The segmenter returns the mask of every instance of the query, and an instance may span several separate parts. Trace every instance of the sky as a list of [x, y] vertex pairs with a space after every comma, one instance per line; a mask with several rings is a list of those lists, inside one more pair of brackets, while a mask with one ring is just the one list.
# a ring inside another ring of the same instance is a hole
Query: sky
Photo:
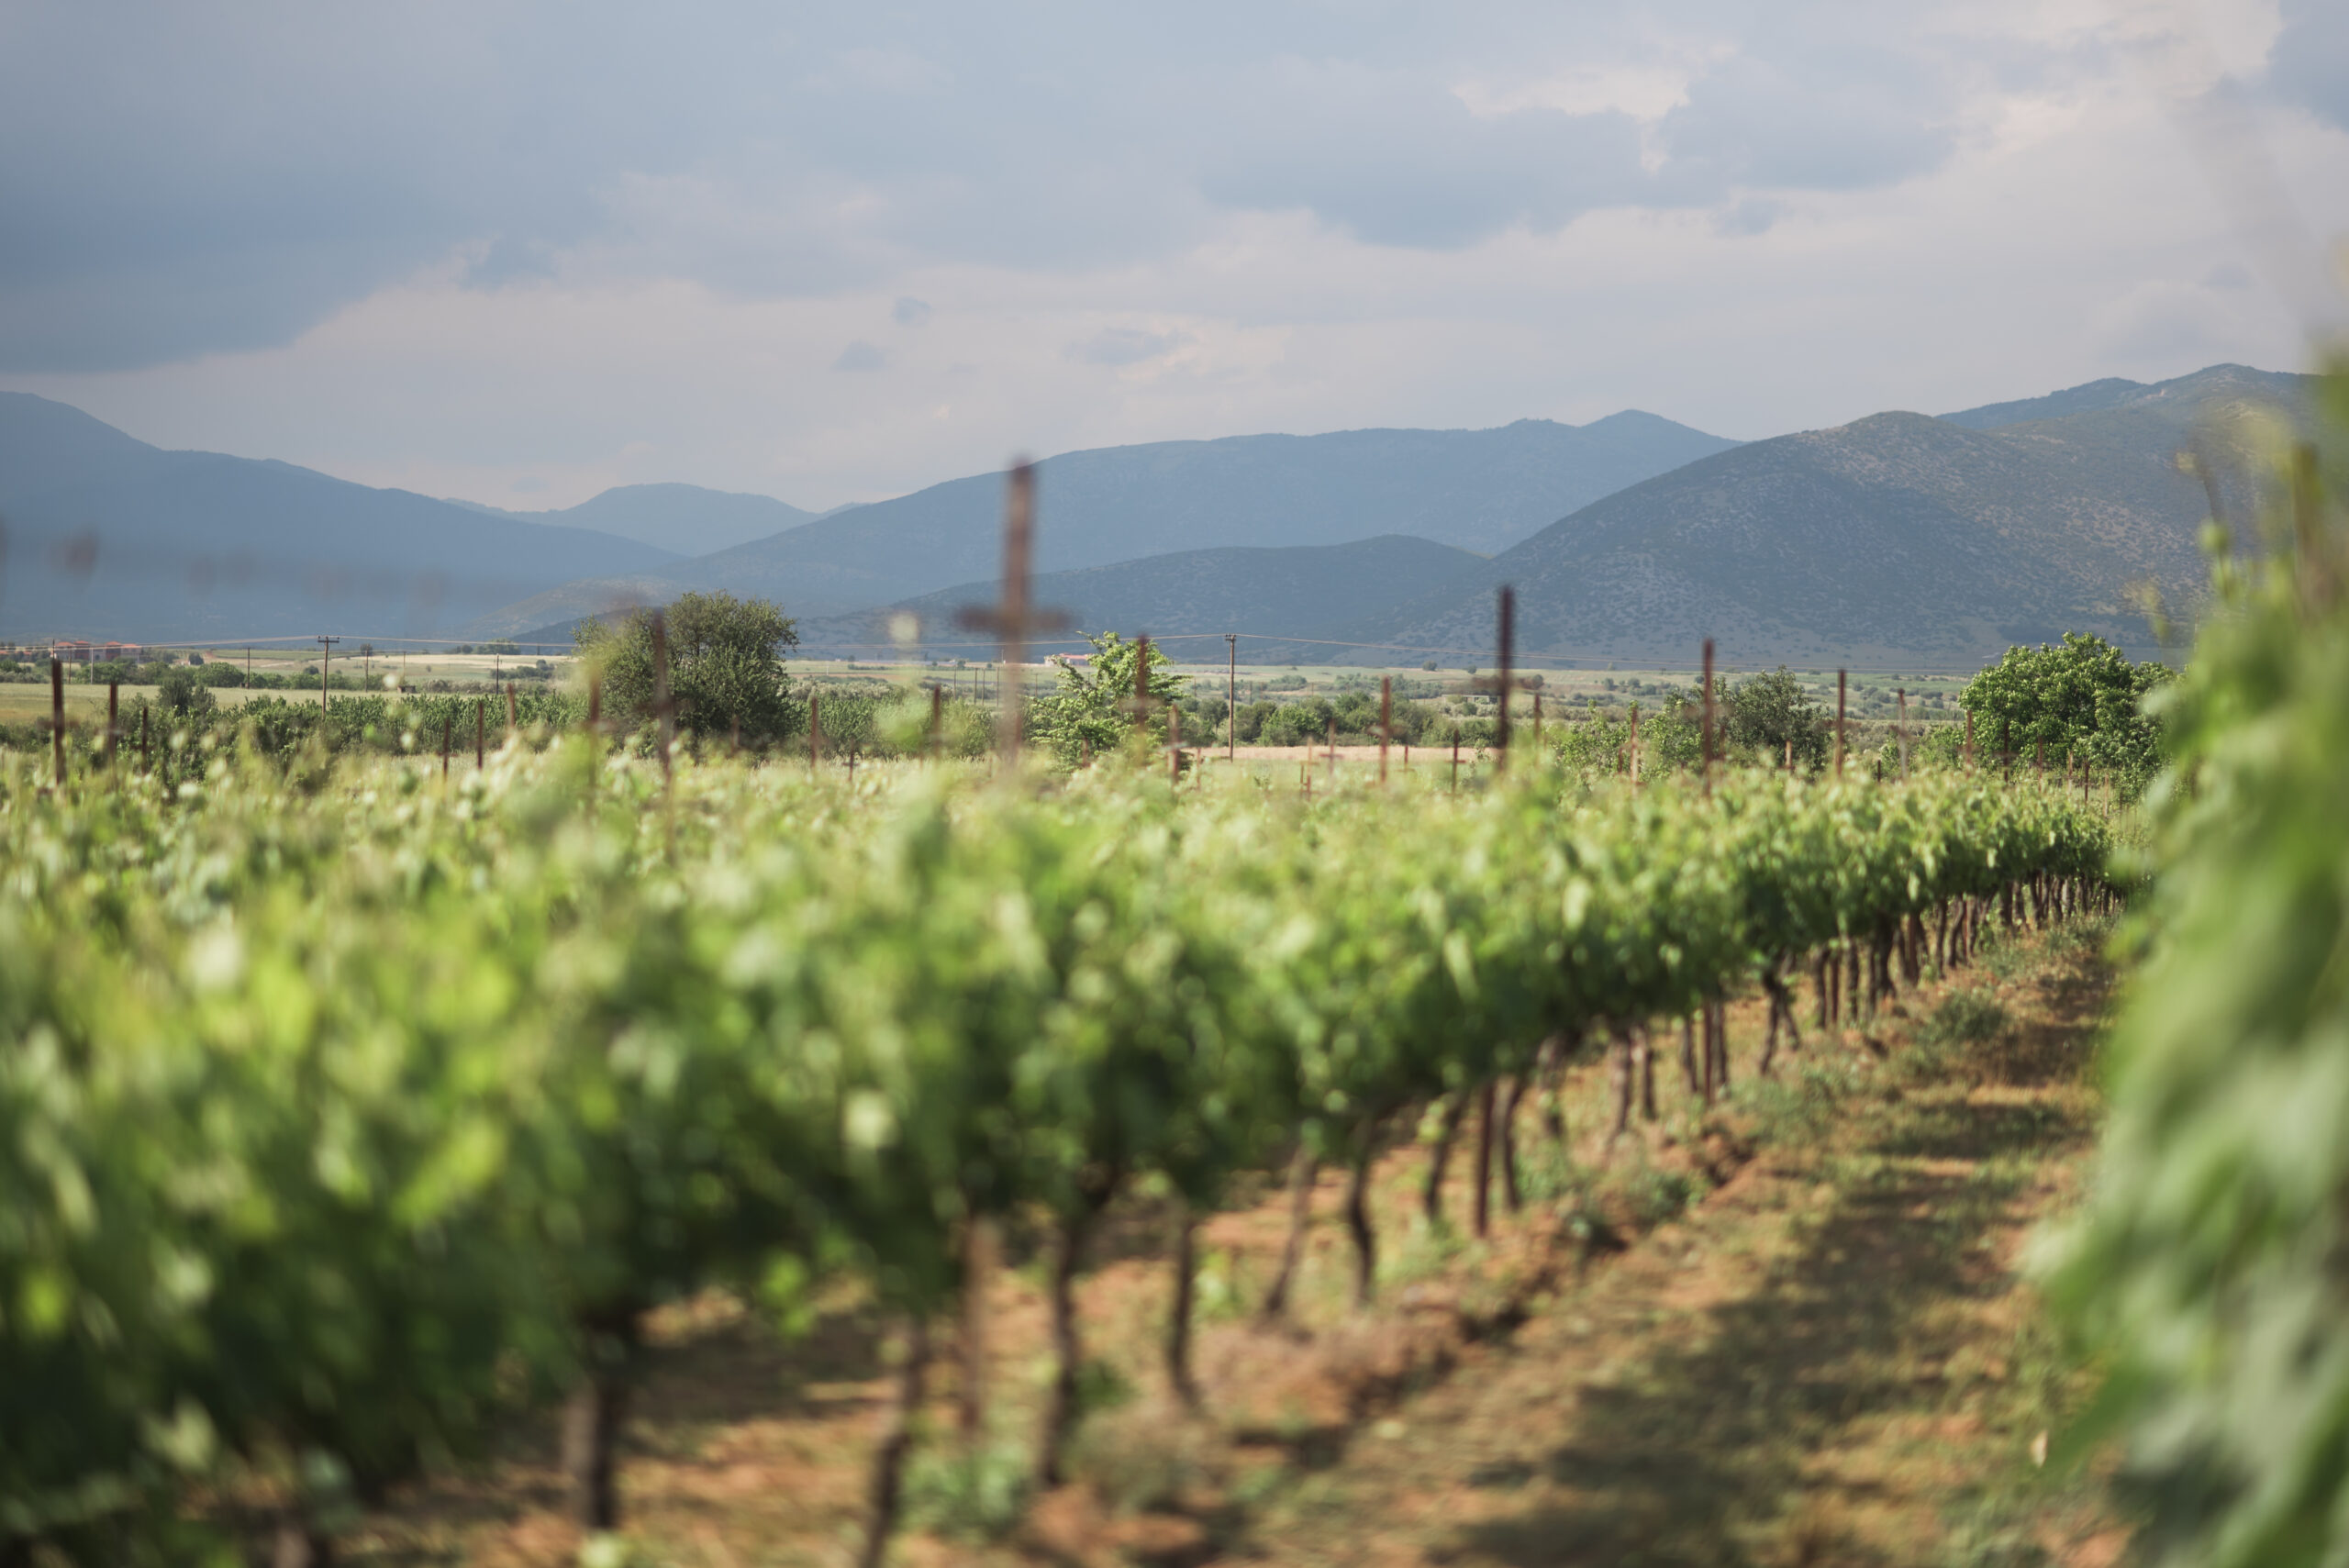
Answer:
[[2222, 361], [2305, 369], [2312, 334], [2337, 330], [2349, 214], [2349, 6], [2339, 0], [1443, 0], [760, 4], [508, 0], [322, 6], [312, 0], [6, 0], [0, 36], [0, 386], [65, 400], [156, 444], [283, 459], [361, 481], [529, 510], [571, 505], [614, 484], [678, 480], [826, 508], [997, 467], [1015, 454], [1253, 432], [1590, 419], [1633, 406], [1742, 439], [1836, 424], [1888, 407], [1940, 412], [2117, 375], [2153, 380]]

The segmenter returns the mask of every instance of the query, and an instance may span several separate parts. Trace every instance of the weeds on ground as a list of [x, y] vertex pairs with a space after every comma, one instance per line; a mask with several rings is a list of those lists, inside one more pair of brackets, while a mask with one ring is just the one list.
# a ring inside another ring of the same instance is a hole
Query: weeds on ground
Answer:
[[943, 1537], [971, 1540], [1000, 1539], [1020, 1521], [1029, 1498], [1034, 1462], [1031, 1449], [1004, 1434], [992, 1434], [977, 1444], [960, 1443], [919, 1450], [909, 1463], [905, 1483], [906, 1512], [908, 1523]]

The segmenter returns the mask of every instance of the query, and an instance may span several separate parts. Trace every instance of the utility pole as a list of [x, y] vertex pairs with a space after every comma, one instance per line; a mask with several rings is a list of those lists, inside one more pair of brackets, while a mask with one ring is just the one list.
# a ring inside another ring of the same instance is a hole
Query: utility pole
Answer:
[[323, 647], [321, 664], [321, 714], [323, 719], [327, 712], [328, 684], [328, 672], [330, 667], [331, 647], [343, 639], [321, 635], [315, 639]]
[[1228, 647], [1228, 761], [1236, 761], [1236, 634], [1227, 634]]

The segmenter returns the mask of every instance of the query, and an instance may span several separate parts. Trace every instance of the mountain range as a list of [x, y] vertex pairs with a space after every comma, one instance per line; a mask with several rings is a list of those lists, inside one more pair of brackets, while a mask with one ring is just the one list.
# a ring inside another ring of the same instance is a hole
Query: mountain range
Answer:
[[614, 487], [569, 508], [533, 512], [512, 511], [467, 501], [451, 503], [483, 513], [527, 522], [588, 528], [651, 545], [671, 554], [691, 558], [709, 554], [810, 523], [833, 513], [812, 513], [767, 495], [718, 491], [670, 482]]
[[[1225, 547], [1335, 545], [1386, 534], [1407, 534], [1487, 555], [1529, 537], [1566, 510], [1735, 444], [1655, 416], [1630, 410], [1579, 427], [1531, 419], [1486, 430], [1366, 429], [1311, 436], [1262, 435], [1098, 449], [1050, 457], [1038, 464], [1037, 567], [1044, 571], [1074, 570], [1186, 550]], [[991, 473], [950, 481], [893, 500], [874, 503], [658, 573], [572, 585], [483, 619], [474, 635], [506, 635], [695, 588], [763, 594], [811, 618], [906, 600], [999, 571], [1003, 478]]]
[[[1707, 635], [1744, 661], [1972, 663], [2014, 641], [2093, 629], [2142, 650], [2145, 591], [2190, 614], [2207, 577], [2197, 539], [2213, 500], [2239, 524], [2255, 500], [2243, 477], [2304, 402], [2309, 379], [2224, 364], [2151, 385], [2116, 379], [1937, 417], [1900, 412], [1741, 445], [1636, 411], [1576, 427], [1531, 419], [1486, 431], [1384, 429], [1159, 443], [1066, 453], [1039, 463], [1038, 601], [1064, 606], [1081, 626], [1185, 639], [1245, 634], [1251, 658], [1407, 662], [1490, 649], [1495, 589], [1516, 585], [1521, 651], [1533, 659], [1686, 662]], [[0, 520], [8, 528], [0, 633], [219, 641], [328, 626], [363, 634], [565, 640], [579, 618], [705, 587], [770, 596], [797, 617], [807, 651], [870, 651], [913, 617], [934, 651], [975, 640], [952, 629], [956, 610], [995, 595], [1002, 475], [976, 475], [819, 517], [773, 499], [678, 485], [629, 485], [558, 512], [522, 513], [356, 485], [282, 463], [154, 449], [59, 403], [0, 394]]]
[[2212, 494], [2177, 458], [2191, 444], [2223, 480], [2220, 504], [2240, 517], [2254, 505], [2243, 485], [2278, 424], [2303, 407], [2310, 379], [2223, 364], [2152, 386], [2110, 383], [1942, 418], [1898, 412], [1741, 446], [1592, 503], [1400, 610], [1361, 617], [1336, 633], [1364, 640], [1475, 647], [1491, 641], [1495, 589], [1511, 583], [1519, 595], [1520, 646], [1532, 657], [1690, 661], [1706, 636], [1748, 659], [1969, 666], [2013, 643], [2053, 640], [2067, 630], [2093, 632], [2150, 655], [2144, 593], [2190, 617], [2209, 581], [2199, 541]]
[[492, 515], [404, 491], [370, 488], [286, 463], [152, 447], [68, 406], [24, 394], [0, 393], [0, 633], [17, 642], [60, 635], [143, 641], [197, 641], [345, 631], [362, 636], [425, 635], [450, 630], [502, 604], [579, 576], [642, 571], [678, 559], [672, 552], [607, 533]]
[[[1207, 550], [1041, 579], [1037, 598], [1074, 610], [1082, 626], [1168, 637], [1177, 655], [1213, 656], [1186, 640], [1202, 633], [1248, 633], [1242, 655], [1259, 662], [1491, 662], [1498, 586], [1516, 588], [1520, 653], [1543, 661], [1693, 663], [1706, 636], [1742, 662], [1970, 667], [2012, 644], [2091, 630], [2150, 657], [2143, 591], [2189, 616], [2208, 580], [2199, 541], [2211, 494], [2176, 461], [2182, 449], [2197, 447], [2230, 518], [2241, 526], [2256, 505], [2244, 482], [2276, 428], [2306, 396], [2308, 378], [2221, 365], [2154, 385], [2116, 380], [1938, 417], [1901, 412], [1733, 447], [1605, 496], [1486, 560], [1408, 555], [1383, 539], [1332, 551], [1318, 569], [1346, 573], [1344, 594], [1285, 589], [1291, 552]], [[952, 610], [994, 594], [984, 581], [853, 617], [814, 617], [801, 628], [806, 650], [851, 653], [884, 646], [899, 613], [919, 616], [933, 650], [964, 651]]]

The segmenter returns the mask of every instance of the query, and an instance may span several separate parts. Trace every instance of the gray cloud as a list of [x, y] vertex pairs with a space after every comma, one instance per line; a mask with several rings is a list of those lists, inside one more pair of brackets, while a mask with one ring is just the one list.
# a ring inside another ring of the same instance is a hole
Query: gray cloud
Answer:
[[[2048, 49], [2009, 38], [1971, 44], [1922, 37], [1924, 12], [1801, 0], [1761, 9], [1736, 0], [1636, 0], [1601, 13], [1528, 0], [1416, 9], [1281, 0], [1008, 13], [921, 0], [887, 11], [823, 0], [779, 13], [759, 0], [707, 0], [652, 9], [616, 0], [484, 0], [478, 5], [254, 9], [218, 0], [119, 10], [78, 0], [14, 0], [0, 30], [0, 372], [105, 371], [278, 344], [392, 283], [441, 266], [479, 290], [561, 274], [684, 278], [745, 298], [885, 288], [910, 267], [952, 263], [1058, 272], [1160, 261], [1198, 245], [1230, 210], [1301, 211], [1375, 246], [1456, 249], [1517, 226], [1547, 232], [1603, 206], [1712, 207], [1732, 233], [1761, 220], [1753, 191], [1846, 190], [1912, 178], [1950, 156], [1956, 83], [1977, 65], [2009, 82], [2045, 68]], [[2333, 0], [2289, 0], [2275, 87], [2342, 121], [2349, 29]], [[1614, 102], [1562, 106], [1535, 91], [1471, 112], [1463, 83], [1531, 83], [1617, 66], [1685, 72], [1687, 102], [1654, 120]]]
[[928, 302], [909, 296], [902, 296], [896, 300], [892, 309], [892, 319], [901, 326], [917, 327], [926, 324], [933, 315], [933, 308]]
[[1154, 332], [1127, 328], [1108, 328], [1066, 348], [1065, 358], [1076, 362], [1119, 368], [1157, 358], [1195, 340], [1186, 332]]
[[2280, 95], [2305, 107], [2334, 127], [2349, 129], [2349, 8], [2336, 0], [2282, 0], [2281, 16], [2284, 24], [2272, 55], [2270, 82]]
[[855, 340], [847, 345], [833, 362], [832, 369], [839, 372], [860, 373], [879, 371], [886, 366], [886, 357], [883, 350], [868, 341]]

